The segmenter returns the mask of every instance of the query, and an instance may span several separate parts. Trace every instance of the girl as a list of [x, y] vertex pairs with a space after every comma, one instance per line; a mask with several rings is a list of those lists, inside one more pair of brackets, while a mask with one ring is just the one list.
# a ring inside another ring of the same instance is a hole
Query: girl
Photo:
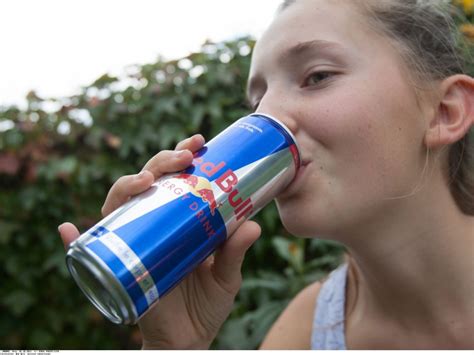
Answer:
[[[286, 228], [295, 235], [309, 238], [322, 236], [345, 244], [351, 256], [349, 262], [333, 272], [323, 284], [316, 283], [301, 291], [275, 323], [262, 344], [262, 349], [429, 349], [474, 349], [474, 262], [474, 139], [472, 127], [474, 120], [474, 79], [464, 74], [451, 22], [442, 1], [400, 0], [292, 0], [284, 3], [275, 19], [254, 48], [247, 95], [256, 110], [279, 118], [292, 130], [302, 150], [303, 166], [296, 180], [277, 200], [280, 216]], [[145, 316], [140, 323], [144, 349], [207, 349], [230, 312], [241, 282], [240, 268], [246, 251], [259, 236], [260, 230], [256, 222], [246, 222], [223, 246]], [[182, 170], [192, 162], [192, 153], [204, 144], [203, 136], [197, 135], [178, 144], [175, 151], [162, 151], [150, 160], [138, 176], [123, 176], [112, 186], [101, 212], [106, 216], [132, 196], [146, 190], [161, 174]], [[60, 226], [60, 233], [66, 246], [80, 234], [75, 227], [68, 223]]]

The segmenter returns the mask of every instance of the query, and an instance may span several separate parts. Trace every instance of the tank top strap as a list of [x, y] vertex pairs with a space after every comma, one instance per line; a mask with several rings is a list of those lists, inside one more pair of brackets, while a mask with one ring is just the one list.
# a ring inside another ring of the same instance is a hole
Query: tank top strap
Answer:
[[345, 294], [348, 266], [347, 264], [344, 264], [331, 273], [328, 278], [323, 284], [321, 288], [317, 299], [311, 339], [311, 348], [325, 350], [346, 350], [344, 325], [345, 317]]

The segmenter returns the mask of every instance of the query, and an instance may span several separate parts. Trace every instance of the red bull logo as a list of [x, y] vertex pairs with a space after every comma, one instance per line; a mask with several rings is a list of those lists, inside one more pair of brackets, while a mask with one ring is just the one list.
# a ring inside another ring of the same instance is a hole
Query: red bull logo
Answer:
[[[253, 207], [250, 197], [244, 199], [241, 197], [237, 188], [238, 178], [235, 174], [232, 169], [228, 169], [221, 173], [215, 180], [216, 185], [224, 192], [228, 194], [227, 199], [230, 205], [234, 210], [237, 220], [245, 217], [251, 215]], [[212, 215], [214, 215], [217, 205], [214, 193], [209, 180], [203, 177], [190, 174], [183, 173], [175, 177], [185, 180], [183, 181], [191, 187], [190, 191], [194, 195], [200, 198], [209, 205]], [[204, 162], [202, 158], [198, 157], [193, 160], [193, 166], [199, 167], [200, 171], [205, 174], [208, 178], [212, 178], [221, 171], [227, 164], [223, 161], [217, 164], [210, 162]]]
[[217, 208], [217, 205], [210, 181], [205, 178], [190, 174], [181, 174], [174, 177], [176, 178], [183, 179], [184, 183], [190, 186], [190, 193], [199, 198], [204, 202], [208, 204], [212, 215], [214, 215]]

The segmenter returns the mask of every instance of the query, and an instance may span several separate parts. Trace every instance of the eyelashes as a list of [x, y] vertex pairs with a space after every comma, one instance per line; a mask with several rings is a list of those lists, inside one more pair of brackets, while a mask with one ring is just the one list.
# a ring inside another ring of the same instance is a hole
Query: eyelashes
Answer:
[[[303, 82], [298, 86], [302, 89], [322, 89], [334, 79], [340, 72], [333, 71], [327, 70], [320, 70], [312, 72], [304, 78]], [[248, 107], [254, 111], [257, 109], [264, 95], [262, 95], [258, 100], [254, 101], [247, 99]], [[288, 84], [289, 86], [292, 84]]]
[[328, 71], [318, 71], [312, 73], [306, 77], [303, 83], [302, 87], [312, 87], [320, 85], [325, 82], [329, 79], [336, 75], [336, 73]]

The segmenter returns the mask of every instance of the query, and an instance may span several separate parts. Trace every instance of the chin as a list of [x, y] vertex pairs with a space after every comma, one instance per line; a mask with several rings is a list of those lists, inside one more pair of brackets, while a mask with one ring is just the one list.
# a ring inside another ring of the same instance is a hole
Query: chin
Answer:
[[280, 197], [276, 199], [276, 204], [282, 224], [288, 232], [295, 236], [306, 238], [316, 238], [337, 240], [337, 236], [341, 230], [340, 219], [336, 219], [334, 215], [328, 212], [332, 211], [321, 200], [318, 204], [310, 194], [305, 193], [301, 193], [284, 198]]
[[[276, 204], [278, 209], [279, 215], [283, 225], [288, 232], [296, 236], [303, 237], [315, 237], [318, 228], [315, 224], [316, 221], [312, 213], [308, 212], [308, 208], [306, 209], [299, 207], [287, 200], [277, 199]], [[305, 211], [302, 214], [301, 211]]]

